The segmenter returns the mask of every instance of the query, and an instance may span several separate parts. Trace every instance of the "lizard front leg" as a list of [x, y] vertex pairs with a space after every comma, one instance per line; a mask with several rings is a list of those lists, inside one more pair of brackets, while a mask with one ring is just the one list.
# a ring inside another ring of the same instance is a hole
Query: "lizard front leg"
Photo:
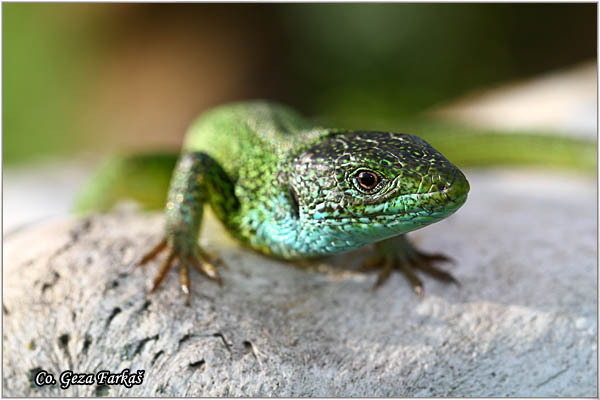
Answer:
[[176, 263], [179, 267], [181, 287], [186, 297], [187, 304], [191, 304], [191, 293], [189, 281], [189, 266], [194, 267], [210, 279], [222, 285], [221, 279], [217, 271], [217, 265], [221, 262], [218, 258], [209, 254], [198, 245], [198, 237], [202, 220], [204, 203], [210, 203], [216, 214], [220, 215], [233, 213], [239, 205], [234, 193], [234, 185], [220, 165], [206, 153], [198, 152], [190, 152], [182, 154], [175, 169], [171, 180], [167, 202], [165, 207], [166, 221], [164, 238], [142, 257], [138, 265], [144, 265], [153, 259], [164, 250], [167, 250], [167, 256], [163, 262], [158, 273], [154, 279], [150, 294], [154, 293], [159, 287], [171, 267]]
[[405, 276], [412, 286], [414, 291], [418, 296], [422, 297], [424, 293], [422, 282], [415, 272], [418, 269], [441, 281], [454, 283], [459, 285], [459, 282], [449, 273], [434, 266], [432, 262], [439, 261], [451, 261], [450, 258], [442, 254], [428, 254], [417, 250], [407, 239], [405, 234], [376, 243], [375, 246], [376, 255], [366, 260], [361, 266], [361, 270], [365, 271], [370, 270], [379, 270], [379, 275], [374, 287], [375, 289], [385, 283], [393, 270], [398, 270]]

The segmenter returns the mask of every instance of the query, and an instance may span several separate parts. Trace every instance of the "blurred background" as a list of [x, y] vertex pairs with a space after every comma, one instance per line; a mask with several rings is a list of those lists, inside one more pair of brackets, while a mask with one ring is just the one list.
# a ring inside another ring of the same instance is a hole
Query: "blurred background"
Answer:
[[[288, 103], [323, 125], [406, 132], [420, 134], [460, 166], [515, 162], [564, 167], [593, 175], [596, 171], [597, 55], [597, 4], [64, 4], [4, 3], [3, 7], [3, 115], [4, 231], [34, 218], [67, 212], [75, 192], [96, 165], [109, 154], [179, 148], [187, 126], [201, 111], [224, 102], [260, 98]], [[530, 146], [515, 149], [506, 139], [523, 134], [535, 145], [540, 138], [561, 138], [552, 149], [566, 141], [575, 151], [532, 161], [527, 158]], [[474, 143], [482, 149], [480, 158], [463, 157], [460, 143]]]

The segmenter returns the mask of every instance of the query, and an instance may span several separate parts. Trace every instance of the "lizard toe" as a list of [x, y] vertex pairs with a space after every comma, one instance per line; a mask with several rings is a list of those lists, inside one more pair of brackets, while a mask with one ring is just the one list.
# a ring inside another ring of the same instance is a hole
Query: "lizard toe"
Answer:
[[214, 259], [210, 259], [204, 255], [206, 255], [202, 249], [198, 248], [197, 254], [191, 257], [190, 260], [192, 264], [197, 270], [210, 279], [216, 282], [219, 286], [223, 286], [221, 279], [214, 261]]

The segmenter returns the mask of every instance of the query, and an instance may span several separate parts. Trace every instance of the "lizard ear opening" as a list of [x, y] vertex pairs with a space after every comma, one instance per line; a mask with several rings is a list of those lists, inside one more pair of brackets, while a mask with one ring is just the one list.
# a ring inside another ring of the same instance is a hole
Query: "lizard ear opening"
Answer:
[[289, 193], [292, 200], [292, 213], [295, 218], [299, 218], [299, 204], [296, 192], [295, 191], [292, 186], [289, 186]]

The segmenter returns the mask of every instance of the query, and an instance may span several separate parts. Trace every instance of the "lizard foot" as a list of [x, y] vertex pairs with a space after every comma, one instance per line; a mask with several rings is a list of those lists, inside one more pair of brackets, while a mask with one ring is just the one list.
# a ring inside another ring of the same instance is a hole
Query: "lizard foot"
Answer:
[[416, 275], [415, 270], [418, 269], [440, 281], [449, 282], [459, 285], [461, 284], [449, 273], [433, 265], [436, 261], [452, 262], [452, 259], [442, 254], [431, 254], [420, 252], [402, 235], [398, 237], [382, 241], [376, 244], [376, 255], [368, 259], [360, 266], [361, 271], [379, 270], [378, 277], [373, 289], [377, 289], [388, 280], [393, 270], [398, 270], [404, 275], [412, 286], [414, 292], [420, 297], [424, 296], [423, 284], [420, 278]]
[[215, 281], [220, 286], [222, 286], [222, 281], [217, 271], [217, 265], [226, 266], [219, 258], [206, 252], [197, 245], [192, 253], [178, 250], [168, 244], [167, 239], [163, 238], [158, 244], [143, 256], [137, 264], [138, 266], [142, 266], [158, 256], [163, 250], [168, 249], [167, 257], [163, 262], [158, 273], [154, 278], [152, 288], [148, 297], [150, 297], [160, 286], [170, 268], [177, 262], [179, 268], [181, 288], [186, 297], [186, 304], [191, 306], [191, 295], [189, 275], [189, 266], [191, 265], [203, 274], [210, 279]]

